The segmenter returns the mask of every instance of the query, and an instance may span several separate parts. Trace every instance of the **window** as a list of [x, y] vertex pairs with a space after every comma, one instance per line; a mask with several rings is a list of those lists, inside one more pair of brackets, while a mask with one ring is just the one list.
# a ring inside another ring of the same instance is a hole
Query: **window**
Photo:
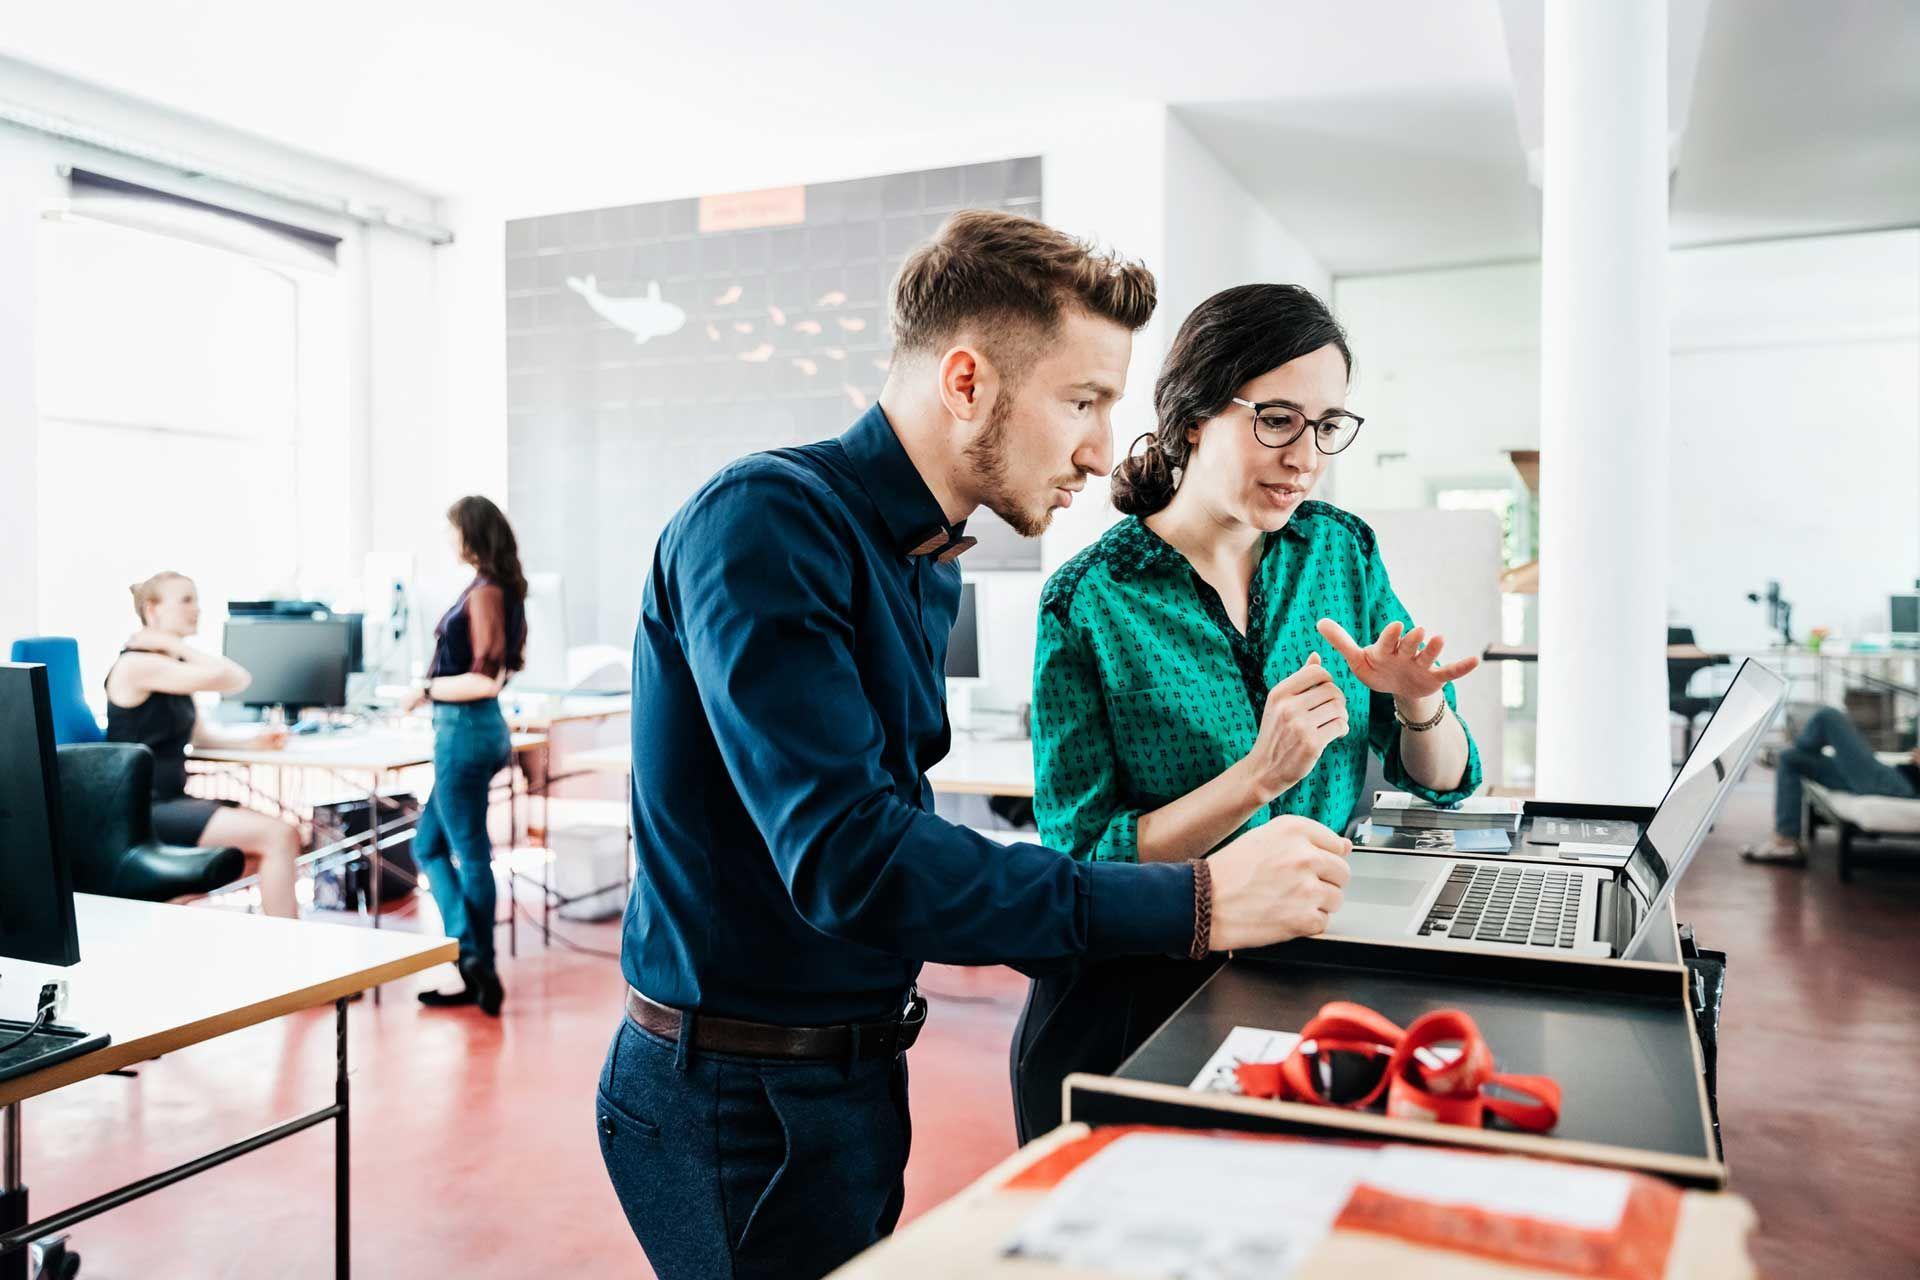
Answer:
[[[211, 243], [212, 233], [187, 237], [66, 213], [42, 221], [38, 250], [36, 337], [38, 405], [39, 626], [43, 631], [77, 637], [90, 698], [103, 705], [100, 683], [122, 642], [137, 626], [127, 586], [159, 570], [174, 569], [195, 579], [204, 605], [199, 645], [217, 650], [227, 599], [311, 592], [328, 580], [341, 581], [347, 543], [345, 504], [323, 500], [325, 487], [345, 481], [344, 304], [330, 268], [303, 271]], [[194, 213], [210, 232], [228, 220], [215, 213]]]

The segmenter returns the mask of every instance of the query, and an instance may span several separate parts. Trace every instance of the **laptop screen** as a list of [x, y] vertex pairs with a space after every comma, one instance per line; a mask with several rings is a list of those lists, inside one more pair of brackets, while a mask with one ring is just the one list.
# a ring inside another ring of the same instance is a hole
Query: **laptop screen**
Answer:
[[1773, 672], [1748, 659], [1742, 667], [1686, 759], [1627, 862], [1622, 882], [1636, 900], [1636, 943], [1648, 914], [1657, 906], [1660, 895], [1679, 877], [1716, 815], [1733, 782], [1750, 759], [1784, 699], [1785, 682]]

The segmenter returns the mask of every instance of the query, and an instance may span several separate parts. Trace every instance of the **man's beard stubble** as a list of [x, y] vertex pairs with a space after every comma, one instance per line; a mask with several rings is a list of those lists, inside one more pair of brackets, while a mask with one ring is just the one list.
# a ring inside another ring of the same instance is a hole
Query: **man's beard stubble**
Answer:
[[1050, 524], [1054, 511], [1051, 504], [1036, 513], [1021, 505], [1021, 498], [1009, 480], [1005, 445], [1014, 399], [1010, 393], [998, 396], [981, 433], [964, 448], [964, 455], [972, 466], [981, 504], [1005, 521], [1019, 535], [1030, 538], [1039, 537]]

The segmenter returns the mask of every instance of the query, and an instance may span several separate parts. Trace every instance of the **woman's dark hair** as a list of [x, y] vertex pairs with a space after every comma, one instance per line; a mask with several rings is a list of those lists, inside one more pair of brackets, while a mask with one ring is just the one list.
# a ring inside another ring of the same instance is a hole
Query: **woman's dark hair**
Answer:
[[[480, 575], [499, 586], [514, 606], [524, 605], [528, 586], [520, 562], [515, 534], [503, 512], [489, 499], [480, 495], [468, 495], [457, 500], [448, 508], [447, 518], [459, 532], [465, 553]], [[523, 628], [518, 635], [509, 634], [506, 670], [519, 670], [522, 661], [525, 638]]]
[[1340, 349], [1350, 377], [1353, 363], [1345, 332], [1322, 301], [1308, 289], [1288, 284], [1250, 284], [1227, 289], [1205, 300], [1184, 321], [1167, 356], [1155, 390], [1157, 429], [1137, 439], [1149, 441], [1146, 448], [1123, 459], [1112, 475], [1111, 498], [1118, 510], [1143, 517], [1163, 509], [1173, 497], [1176, 467], [1185, 467], [1189, 455], [1188, 428], [1222, 413], [1242, 385], [1275, 368], [1330, 344]]

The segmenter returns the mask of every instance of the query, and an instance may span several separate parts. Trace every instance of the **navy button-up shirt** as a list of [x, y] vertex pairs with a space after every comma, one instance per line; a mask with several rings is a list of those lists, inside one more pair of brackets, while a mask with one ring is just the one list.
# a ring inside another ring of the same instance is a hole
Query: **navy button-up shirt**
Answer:
[[654, 1000], [679, 1008], [795, 1026], [881, 1018], [897, 1013], [922, 962], [1007, 963], [1035, 969], [1082, 956], [1186, 952], [1194, 929], [1193, 873], [1185, 864], [1088, 864], [1036, 845], [1003, 846], [935, 817], [927, 771], [949, 748], [942, 669], [959, 596], [959, 569], [909, 552], [945, 529], [942, 512], [877, 405], [837, 440], [753, 455], [725, 467], [676, 514], [658, 541], [633, 651], [632, 808], [639, 876], [625, 913], [622, 965], [628, 982]]

